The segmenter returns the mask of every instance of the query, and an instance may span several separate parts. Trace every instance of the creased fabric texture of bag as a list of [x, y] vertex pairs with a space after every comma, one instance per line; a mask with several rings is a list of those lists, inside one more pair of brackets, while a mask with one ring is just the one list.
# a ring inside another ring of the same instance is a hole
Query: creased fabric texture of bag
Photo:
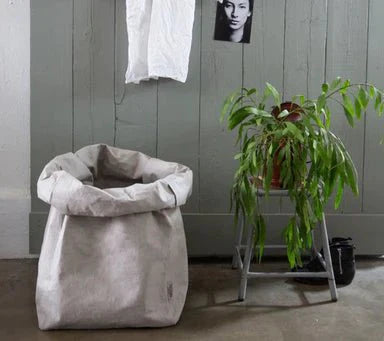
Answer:
[[126, 83], [138, 83], [143, 80], [156, 79], [160, 77], [170, 78], [182, 82], [186, 81], [188, 73], [189, 58], [191, 49], [195, 6], [195, 0], [126, 0], [126, 14], [128, 38], [128, 65], [126, 75]]
[[40, 256], [36, 292], [36, 305], [40, 329], [146, 327], [159, 327], [173, 325], [178, 321], [184, 305], [188, 285], [187, 252], [182, 218], [179, 207], [184, 204], [191, 193], [192, 183], [192, 171], [186, 166], [149, 157], [141, 153], [102, 145], [92, 145], [76, 152], [58, 156], [46, 165], [38, 181], [38, 197], [51, 205]]

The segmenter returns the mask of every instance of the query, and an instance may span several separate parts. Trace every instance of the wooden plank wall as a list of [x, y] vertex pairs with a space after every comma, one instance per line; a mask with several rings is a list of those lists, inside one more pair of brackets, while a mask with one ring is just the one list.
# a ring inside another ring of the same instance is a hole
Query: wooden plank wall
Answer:
[[[125, 16], [125, 0], [33, 0], [31, 4], [31, 143], [32, 210], [30, 218], [30, 238], [31, 252], [35, 253], [39, 251], [48, 207], [36, 198], [36, 180], [43, 166], [56, 155], [81, 148], [85, 145], [102, 142], [124, 148], [139, 150], [153, 156], [186, 164], [194, 171], [193, 195], [183, 210], [190, 255], [230, 254], [233, 235], [232, 217], [229, 213], [229, 191], [236, 166], [234, 138], [219, 122], [219, 111], [225, 96], [239, 86], [262, 87], [266, 81], [275, 85], [287, 99], [298, 92], [317, 97], [321, 83], [337, 76], [347, 77], [357, 82], [369, 80], [384, 88], [384, 45], [382, 17], [384, 13], [384, 3], [379, 0], [255, 0], [251, 44], [235, 44], [213, 40], [216, 0], [196, 0], [196, 13], [188, 79], [185, 84], [167, 79], [145, 82], [139, 85], [124, 85], [124, 76], [128, 58]], [[378, 144], [384, 132], [384, 121], [377, 119], [370, 108], [365, 119], [353, 130], [349, 129], [341, 112], [334, 112], [334, 130], [343, 138], [350, 149], [358, 170], [361, 194], [357, 199], [348, 192], [340, 213], [330, 209], [329, 222], [331, 232], [356, 238], [359, 253], [369, 254], [384, 253], [384, 243], [378, 242], [383, 236], [384, 211], [381, 201], [383, 191], [384, 147]], [[289, 202], [274, 199], [265, 204], [265, 210], [269, 217], [271, 239], [279, 238], [279, 227], [292, 209]]]

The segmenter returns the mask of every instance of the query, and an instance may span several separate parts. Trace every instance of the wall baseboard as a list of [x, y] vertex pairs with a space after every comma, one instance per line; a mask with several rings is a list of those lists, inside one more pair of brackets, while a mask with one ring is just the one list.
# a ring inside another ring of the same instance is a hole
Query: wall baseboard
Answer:
[[[189, 256], [195, 257], [218, 256], [228, 256], [232, 254], [235, 232], [233, 224], [233, 215], [229, 214], [183, 214]], [[329, 214], [327, 217], [327, 225], [329, 237], [340, 236], [351, 237], [356, 245], [356, 254], [363, 255], [380, 255], [384, 254], [384, 244], [381, 237], [384, 224], [384, 214]], [[48, 214], [44, 212], [34, 212], [30, 214], [30, 254], [39, 254], [44, 232], [45, 225]], [[290, 216], [289, 214], [266, 214], [267, 222], [267, 243], [281, 243], [281, 235], [282, 229]], [[280, 255], [285, 252], [271, 251], [267, 254], [274, 255]]]
[[29, 249], [28, 244], [28, 215], [30, 211], [30, 206], [31, 200], [27, 197], [23, 197], [23, 195], [16, 191], [17, 192], [4, 194], [0, 198], [0, 259], [13, 258], [23, 258], [28, 256]]

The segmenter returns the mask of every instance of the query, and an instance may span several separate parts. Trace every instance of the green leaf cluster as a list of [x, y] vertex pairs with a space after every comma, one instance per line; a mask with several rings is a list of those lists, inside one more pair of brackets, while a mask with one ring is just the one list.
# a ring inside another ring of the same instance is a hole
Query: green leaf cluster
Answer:
[[[288, 117], [295, 112], [281, 109], [282, 101], [280, 93], [270, 84], [266, 83], [264, 91], [243, 88], [231, 94], [226, 98], [222, 108], [221, 121], [226, 121], [228, 130], [237, 130], [237, 143], [240, 149], [235, 157], [239, 162], [231, 192], [231, 208], [234, 208], [236, 223], [240, 214], [243, 214], [247, 222], [255, 226], [254, 243], [259, 246], [258, 257], [261, 261], [265, 241], [266, 227], [257, 196], [258, 188], [255, 184], [259, 178], [267, 196], [270, 190], [274, 165], [278, 164], [280, 168], [280, 181], [284, 189], [288, 190], [290, 198], [295, 205], [295, 213], [285, 228], [283, 234], [287, 247], [287, 255], [291, 268], [301, 263], [302, 253], [312, 246], [312, 231], [323, 215], [325, 208], [333, 193], [336, 193], [334, 201], [335, 210], [339, 207], [343, 197], [345, 186], [349, 187], [356, 196], [358, 193], [357, 172], [351, 157], [340, 138], [331, 130], [332, 116], [340, 112], [329, 104], [334, 102], [344, 115], [349, 125], [353, 127], [363, 116], [371, 102], [378, 115], [382, 116], [384, 109], [384, 99], [383, 92], [371, 84], [355, 84], [337, 77], [333, 82], [322, 84], [320, 95], [315, 99], [309, 99], [302, 95], [293, 96], [292, 103], [298, 103], [301, 119], [293, 122]], [[279, 113], [276, 118], [267, 107], [272, 100]]]

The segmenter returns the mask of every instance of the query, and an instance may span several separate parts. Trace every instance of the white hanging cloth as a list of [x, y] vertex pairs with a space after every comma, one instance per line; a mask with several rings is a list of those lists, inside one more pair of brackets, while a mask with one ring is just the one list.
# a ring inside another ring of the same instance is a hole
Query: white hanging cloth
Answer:
[[126, 0], [126, 14], [128, 37], [128, 65], [126, 75], [126, 83], [138, 83], [143, 80], [154, 79], [161, 77], [171, 78], [181, 82], [185, 82], [188, 74], [189, 57], [191, 48], [195, 6], [195, 0]]

